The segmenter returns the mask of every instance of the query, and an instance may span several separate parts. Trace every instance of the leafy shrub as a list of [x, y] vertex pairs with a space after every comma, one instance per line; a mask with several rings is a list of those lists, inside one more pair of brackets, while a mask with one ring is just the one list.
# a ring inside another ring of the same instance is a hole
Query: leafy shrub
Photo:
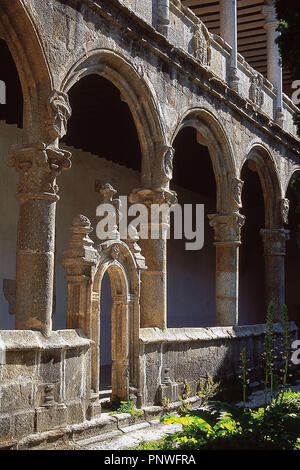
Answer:
[[134, 418], [136, 418], [143, 415], [143, 411], [137, 409], [132, 401], [122, 401], [116, 400], [112, 405], [112, 409], [115, 410], [109, 413], [112, 414], [116, 414], [129, 413]]
[[212, 403], [209, 410], [201, 410], [195, 411], [183, 417], [170, 416], [162, 419], [163, 423], [170, 424], [177, 423], [182, 424], [183, 430], [168, 436], [159, 442], [153, 443], [141, 443], [138, 450], [215, 450], [219, 449], [234, 450], [250, 449], [265, 450], [287, 450], [300, 449], [300, 393], [293, 393], [289, 391], [284, 393], [281, 402], [274, 402], [265, 408], [255, 411], [242, 408], [235, 405], [220, 402]]

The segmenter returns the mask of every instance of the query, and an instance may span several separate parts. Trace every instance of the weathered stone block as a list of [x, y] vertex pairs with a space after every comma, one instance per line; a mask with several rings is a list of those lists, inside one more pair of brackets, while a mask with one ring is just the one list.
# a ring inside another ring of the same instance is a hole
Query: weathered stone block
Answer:
[[66, 425], [68, 417], [67, 407], [62, 404], [56, 405], [48, 407], [41, 407], [36, 410], [36, 432], [43, 432], [52, 430]]
[[3, 439], [11, 438], [12, 436], [11, 416], [8, 414], [5, 415], [1, 415], [0, 418], [0, 442], [2, 438]]
[[12, 380], [26, 378], [30, 378], [34, 377], [35, 373], [36, 365], [36, 351], [6, 351], [6, 363], [3, 369], [3, 373], [2, 380]]
[[33, 384], [26, 382], [25, 383], [21, 381], [19, 382], [15, 380], [4, 383], [0, 385], [1, 405], [1, 411], [5, 413], [7, 412], [11, 412], [15, 410], [30, 408], [33, 402]]
[[14, 414], [13, 419], [13, 437], [18, 438], [20, 438], [28, 435], [32, 433], [34, 433], [34, 427], [35, 411], [33, 410], [24, 410], [26, 411], [21, 411]]
[[84, 421], [85, 417], [84, 409], [83, 408], [83, 404], [79, 401], [75, 401], [71, 402], [67, 402], [67, 424], [69, 425], [82, 423]]

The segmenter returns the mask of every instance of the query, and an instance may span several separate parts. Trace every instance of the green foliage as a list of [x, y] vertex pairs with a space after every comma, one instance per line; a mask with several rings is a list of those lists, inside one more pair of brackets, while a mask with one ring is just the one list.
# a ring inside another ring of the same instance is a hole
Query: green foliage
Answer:
[[220, 382], [215, 383], [211, 375], [207, 374], [207, 378], [206, 379], [202, 378], [199, 383], [197, 395], [202, 398], [202, 404], [205, 405], [220, 392]]
[[170, 399], [168, 397], [164, 396], [161, 401], [161, 406], [166, 410], [170, 410]]
[[143, 415], [143, 411], [137, 409], [132, 401], [126, 401], [114, 400], [116, 401], [112, 404], [112, 409], [114, 410], [110, 412], [110, 414], [114, 414], [129, 413], [134, 418], [136, 418]]
[[282, 318], [281, 320], [283, 332], [283, 351], [284, 365], [283, 374], [282, 387], [282, 391], [280, 395], [280, 401], [282, 401], [284, 393], [286, 387], [288, 372], [289, 363], [290, 349], [290, 326], [287, 307], [284, 303], [282, 310]]
[[190, 397], [192, 392], [191, 387], [187, 380], [184, 381], [184, 386], [182, 395], [179, 396], [179, 400], [180, 400], [182, 404], [180, 408], [179, 413], [183, 415], [187, 413], [192, 410], [192, 405], [188, 403], [187, 399]]
[[267, 403], [267, 393], [268, 387], [270, 384], [271, 394], [271, 400], [273, 399], [274, 385], [273, 355], [274, 351], [274, 334], [273, 330], [274, 324], [274, 305], [271, 301], [267, 310], [266, 327], [267, 329], [265, 337], [264, 346], [265, 375], [265, 406]]
[[251, 449], [264, 450], [300, 450], [300, 393], [293, 393], [289, 391], [284, 393], [281, 403], [273, 403], [265, 408], [261, 408], [257, 411], [248, 410], [229, 404], [217, 402], [211, 405], [210, 411], [200, 410], [183, 417], [167, 417], [163, 419], [166, 424], [171, 424], [175, 423], [182, 424], [183, 430], [168, 436], [158, 443], [141, 443], [137, 450], [214, 450], [218, 449], [235, 450]]

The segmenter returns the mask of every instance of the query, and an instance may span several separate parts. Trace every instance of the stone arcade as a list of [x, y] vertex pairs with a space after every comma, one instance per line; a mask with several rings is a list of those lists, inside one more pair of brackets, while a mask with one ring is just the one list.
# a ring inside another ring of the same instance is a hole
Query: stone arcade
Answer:
[[[289, 90], [288, 76], [278, 63], [275, 13], [271, 1], [223, 0], [219, 2], [182, 0], [0, 0], [0, 80], [5, 84], [7, 104], [0, 104], [1, 194], [0, 268], [2, 287], [0, 297], [0, 447], [25, 448], [66, 436], [72, 439], [118, 429], [118, 419], [100, 417], [103, 393], [135, 402], [149, 420], [165, 396], [176, 403], [187, 379], [195, 397], [200, 379], [209, 375], [231, 381], [239, 370], [239, 353], [244, 346], [248, 348], [252, 370], [259, 374], [263, 344], [266, 305], [273, 299], [277, 321], [286, 300], [293, 320], [297, 320], [300, 302], [296, 281], [299, 269], [299, 251], [296, 245], [295, 201], [289, 184], [300, 167], [300, 147], [293, 118], [298, 109], [282, 90]], [[202, 251], [185, 253], [180, 240], [130, 238], [99, 241], [95, 235], [97, 206], [104, 200], [116, 201], [116, 191], [133, 203], [154, 204], [197, 203], [206, 204], [205, 245]], [[252, 37], [261, 42], [261, 60], [254, 59], [258, 54]], [[256, 26], [251, 30], [252, 15]]]

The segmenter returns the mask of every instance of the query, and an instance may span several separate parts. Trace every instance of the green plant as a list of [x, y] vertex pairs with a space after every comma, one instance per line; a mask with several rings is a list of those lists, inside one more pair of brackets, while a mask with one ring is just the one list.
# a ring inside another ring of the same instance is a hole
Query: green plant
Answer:
[[164, 396], [161, 401], [161, 406], [166, 410], [170, 410], [170, 399], [168, 397]]
[[271, 396], [271, 402], [273, 398], [274, 378], [273, 362], [274, 344], [274, 334], [273, 330], [274, 324], [274, 306], [273, 302], [270, 302], [267, 310], [266, 327], [267, 329], [265, 337], [264, 346], [265, 373], [265, 407], [267, 404], [267, 396], [268, 386], [270, 382]]
[[286, 387], [288, 372], [289, 361], [290, 349], [290, 326], [287, 307], [284, 303], [282, 310], [282, 318], [281, 320], [283, 332], [283, 354], [284, 362], [282, 390], [280, 394], [280, 402], [282, 402], [284, 394]]
[[132, 401], [119, 401], [118, 398], [112, 405], [112, 409], [114, 410], [110, 412], [110, 414], [114, 414], [129, 413], [134, 418], [136, 418], [143, 415], [143, 411], [137, 409]]
[[183, 390], [182, 395], [179, 395], [179, 400], [180, 400], [182, 404], [179, 411], [182, 415], [189, 413], [192, 409], [192, 405], [188, 403], [187, 399], [191, 396], [192, 390], [190, 385], [186, 379], [184, 382], [184, 386]]
[[203, 405], [207, 404], [209, 400], [210, 400], [218, 394], [220, 390], [220, 382], [215, 383], [211, 375], [207, 374], [207, 379], [201, 378], [198, 386], [198, 390], [197, 395], [202, 398], [202, 403]]
[[218, 402], [211, 404], [209, 410], [198, 410], [184, 417], [169, 416], [163, 419], [163, 423], [170, 424], [176, 423], [182, 425], [182, 431], [171, 434], [158, 442], [142, 443], [137, 449], [144, 450], [213, 450], [217, 449], [236, 450], [248, 449], [267, 450], [300, 450], [300, 393], [293, 393], [289, 391], [283, 394], [282, 403], [273, 402], [265, 408], [254, 411], [239, 407], [231, 404]]

